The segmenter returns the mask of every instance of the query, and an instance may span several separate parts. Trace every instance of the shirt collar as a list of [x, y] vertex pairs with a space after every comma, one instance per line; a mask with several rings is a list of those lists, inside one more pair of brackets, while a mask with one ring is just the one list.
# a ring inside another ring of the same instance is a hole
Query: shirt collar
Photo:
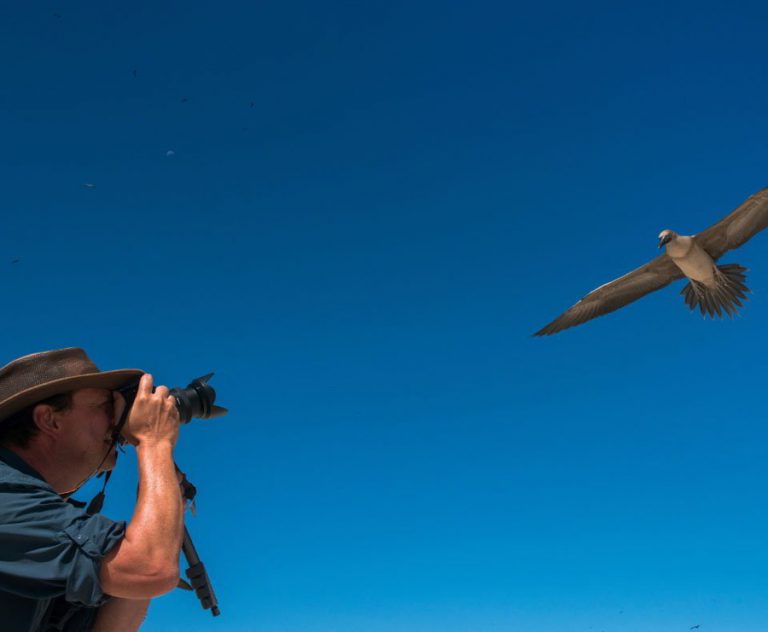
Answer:
[[3, 447], [0, 447], [0, 459], [8, 465], [21, 472], [39, 479], [44, 482], [48, 482], [38, 472], [29, 465], [19, 456], [13, 451]]

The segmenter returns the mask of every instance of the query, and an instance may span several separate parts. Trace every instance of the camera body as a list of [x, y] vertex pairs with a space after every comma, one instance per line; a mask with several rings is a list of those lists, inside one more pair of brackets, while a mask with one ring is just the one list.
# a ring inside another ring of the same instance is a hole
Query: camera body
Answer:
[[[193, 418], [206, 419], [218, 417], [227, 413], [228, 409], [215, 405], [216, 392], [208, 383], [214, 373], [210, 373], [193, 380], [185, 387], [173, 387], [168, 393], [175, 398], [181, 423], [185, 424], [190, 422]], [[115, 434], [121, 443], [125, 443], [120, 433], [125, 423], [138, 391], [138, 380], [116, 390], [125, 398], [126, 405], [121, 419], [115, 429]]]

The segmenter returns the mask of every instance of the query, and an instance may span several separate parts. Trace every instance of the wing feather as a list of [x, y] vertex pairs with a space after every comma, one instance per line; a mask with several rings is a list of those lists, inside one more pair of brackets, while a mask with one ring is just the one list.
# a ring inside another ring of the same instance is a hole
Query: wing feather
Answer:
[[650, 293], [666, 286], [675, 280], [682, 278], [683, 274], [667, 254], [662, 254], [646, 264], [621, 277], [599, 287], [589, 293], [556, 319], [534, 334], [535, 336], [550, 335], [614, 311]]
[[703, 247], [712, 258], [716, 260], [726, 252], [741, 246], [757, 233], [768, 227], [768, 187], [753, 195], [732, 212], [709, 228], [695, 236], [696, 241]]

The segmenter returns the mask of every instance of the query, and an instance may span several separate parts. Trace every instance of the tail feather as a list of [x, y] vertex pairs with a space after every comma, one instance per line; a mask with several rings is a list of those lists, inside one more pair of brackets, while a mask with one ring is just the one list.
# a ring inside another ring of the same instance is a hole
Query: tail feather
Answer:
[[702, 316], [706, 316], [708, 314], [713, 315], [714, 310], [712, 309], [710, 297], [708, 293], [703, 292], [699, 298], [699, 305]]
[[705, 306], [708, 313], [710, 317], [714, 318], [715, 314], [716, 300], [714, 293], [704, 293], [705, 302]]
[[726, 288], [719, 287], [717, 291], [718, 307], [718, 315], [721, 316], [720, 311], [720, 307], [731, 319], [734, 315], [733, 296]]
[[683, 294], [686, 305], [692, 310], [694, 309], [695, 305], [693, 301], [693, 294], [690, 283], [684, 287], [681, 294]]
[[712, 288], [692, 279], [681, 291], [687, 306], [692, 310], [698, 307], [702, 315], [706, 316], [722, 318], [724, 313], [731, 317], [738, 313], [738, 308], [743, 307], [742, 300], [747, 300], [747, 295], [750, 291], [745, 283], [747, 269], [738, 264], [724, 264], [716, 268], [717, 287]]
[[723, 314], [722, 315], [723, 310], [721, 306], [721, 301], [728, 301], [727, 297], [722, 296], [721, 292], [716, 292], [711, 295], [710, 306], [710, 316], [714, 316], [712, 312], [712, 307], [716, 310], [718, 318], [722, 318]]
[[726, 295], [727, 297], [727, 301], [723, 303], [724, 309], [726, 309], [729, 317], [732, 319], [737, 312], [737, 306], [740, 308], [741, 304], [735, 294], [729, 291]]

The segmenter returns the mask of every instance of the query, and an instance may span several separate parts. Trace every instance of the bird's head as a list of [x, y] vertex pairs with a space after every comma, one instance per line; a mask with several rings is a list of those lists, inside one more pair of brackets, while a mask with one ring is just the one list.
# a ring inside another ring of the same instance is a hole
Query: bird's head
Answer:
[[678, 234], [672, 230], [666, 229], [660, 233], [658, 237], [659, 241], [658, 247], [661, 248], [668, 243], [674, 239], [677, 238]]

